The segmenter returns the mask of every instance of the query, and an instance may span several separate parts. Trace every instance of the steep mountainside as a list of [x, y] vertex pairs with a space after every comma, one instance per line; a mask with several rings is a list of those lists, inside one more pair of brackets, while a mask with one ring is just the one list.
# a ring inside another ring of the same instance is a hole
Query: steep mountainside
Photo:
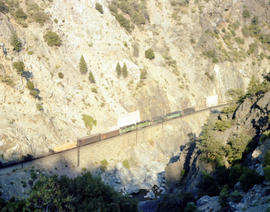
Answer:
[[[101, 1], [73, 0], [68, 1], [52, 0], [43, 1], [23, 0], [0, 0], [0, 42], [3, 50], [0, 54], [0, 139], [2, 159], [8, 159], [28, 154], [39, 155], [55, 145], [72, 141], [87, 134], [101, 132], [117, 128], [117, 117], [139, 109], [142, 120], [192, 106], [203, 108], [207, 106], [207, 97], [212, 97], [212, 104], [222, 103], [226, 101], [225, 92], [232, 88], [246, 88], [252, 75], [259, 77], [261, 73], [268, 72], [269, 44], [269, 2], [265, 0], [227, 1], [203, 1], [141, 0], [136, 2], [128, 0]], [[116, 71], [117, 63], [121, 65], [122, 73]], [[81, 62], [82, 55], [87, 66]]]

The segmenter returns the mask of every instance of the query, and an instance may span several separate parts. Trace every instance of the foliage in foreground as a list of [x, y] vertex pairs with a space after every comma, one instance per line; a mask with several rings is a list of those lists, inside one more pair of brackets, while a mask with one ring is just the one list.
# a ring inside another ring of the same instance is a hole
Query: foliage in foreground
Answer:
[[46, 211], [94, 211], [101, 211], [133, 212], [137, 211], [137, 202], [126, 196], [124, 196], [114, 190], [110, 187], [106, 185], [98, 178], [93, 177], [89, 172], [80, 175], [74, 179], [70, 179], [64, 176], [60, 177], [54, 176], [50, 177], [42, 176], [32, 188], [27, 199], [25, 200], [15, 200], [14, 198], [6, 202], [2, 200], [0, 203], [1, 212], [11, 211], [15, 212], [28, 211], [33, 211], [37, 212]]

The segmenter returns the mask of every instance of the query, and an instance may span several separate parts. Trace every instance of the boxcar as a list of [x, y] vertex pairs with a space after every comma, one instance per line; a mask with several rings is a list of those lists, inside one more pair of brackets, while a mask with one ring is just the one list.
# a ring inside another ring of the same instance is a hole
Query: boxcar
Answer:
[[71, 142], [73, 143], [68, 143], [56, 146], [53, 148], [53, 152], [60, 152], [71, 149], [77, 147], [77, 142]]
[[89, 136], [81, 138], [80, 138], [77, 140], [78, 144], [78, 146], [82, 146], [93, 143], [97, 142], [101, 140], [101, 134], [97, 134]]
[[120, 134], [119, 130], [113, 130], [115, 131], [106, 132], [108, 133], [101, 134], [101, 140], [103, 140], [114, 137], [120, 135]]
[[195, 112], [195, 108], [193, 107], [189, 107], [191, 108], [187, 108], [183, 110], [183, 111], [185, 115], [190, 114], [194, 112]]
[[176, 118], [180, 117], [182, 113], [180, 112], [182, 111], [175, 111], [177, 112], [173, 112], [166, 115], [166, 118], [167, 120]]
[[125, 126], [120, 128], [120, 134], [122, 134], [127, 133], [131, 131], [136, 130], [136, 124], [132, 124], [132, 125]]
[[144, 120], [146, 121], [137, 122], [136, 124], [136, 128], [138, 128], [138, 129], [146, 127], [151, 125], [151, 121], [149, 120]]
[[152, 123], [160, 123], [164, 121], [164, 118], [161, 116], [157, 116], [159, 117], [155, 117], [152, 119]]

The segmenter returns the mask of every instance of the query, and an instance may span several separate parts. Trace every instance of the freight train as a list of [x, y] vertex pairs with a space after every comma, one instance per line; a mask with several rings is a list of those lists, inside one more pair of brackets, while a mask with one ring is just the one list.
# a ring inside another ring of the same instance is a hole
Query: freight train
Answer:
[[187, 108], [182, 111], [178, 111], [166, 114], [165, 116], [161, 116], [155, 117], [151, 120], [147, 120], [139, 122], [126, 126], [124, 126], [119, 129], [112, 131], [100, 134], [96, 134], [89, 136], [77, 139], [77, 142], [74, 142], [56, 146], [52, 149], [49, 149], [49, 153], [45, 155], [35, 158], [30, 155], [28, 155], [20, 160], [12, 161], [10, 161], [3, 163], [0, 162], [0, 167], [6, 167], [13, 166], [18, 164], [22, 164], [25, 162], [42, 158], [46, 157], [50, 155], [55, 154], [84, 146], [90, 144], [91, 144], [107, 139], [121, 135], [127, 133], [140, 129], [167, 121], [178, 118], [182, 116], [190, 114], [195, 112], [195, 108], [193, 107], [189, 107], [191, 108]]

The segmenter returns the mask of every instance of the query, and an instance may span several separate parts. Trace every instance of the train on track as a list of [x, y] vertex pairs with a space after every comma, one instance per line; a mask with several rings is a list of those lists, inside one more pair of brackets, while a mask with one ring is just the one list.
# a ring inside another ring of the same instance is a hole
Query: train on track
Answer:
[[91, 144], [114, 137], [127, 133], [134, 131], [157, 124], [163, 123], [163, 122], [178, 118], [182, 116], [191, 114], [195, 112], [196, 112], [194, 107], [189, 107], [191, 108], [187, 108], [182, 111], [177, 111], [170, 113], [166, 114], [165, 116], [161, 116], [155, 117], [151, 120], [146, 120], [142, 121], [126, 126], [120, 127], [120, 129], [108, 132], [93, 135], [77, 139], [77, 141], [60, 145], [55, 146], [53, 149], [49, 149], [48, 153], [39, 157], [34, 157], [30, 155], [25, 156], [20, 159], [21, 160], [10, 161], [3, 163], [0, 162], [0, 168], [3, 167], [8, 167], [13, 166], [18, 164], [22, 164], [22, 167], [24, 162], [26, 162], [37, 159], [46, 157], [50, 155], [56, 154], [73, 149], [78, 148], [79, 150], [79, 147]]

